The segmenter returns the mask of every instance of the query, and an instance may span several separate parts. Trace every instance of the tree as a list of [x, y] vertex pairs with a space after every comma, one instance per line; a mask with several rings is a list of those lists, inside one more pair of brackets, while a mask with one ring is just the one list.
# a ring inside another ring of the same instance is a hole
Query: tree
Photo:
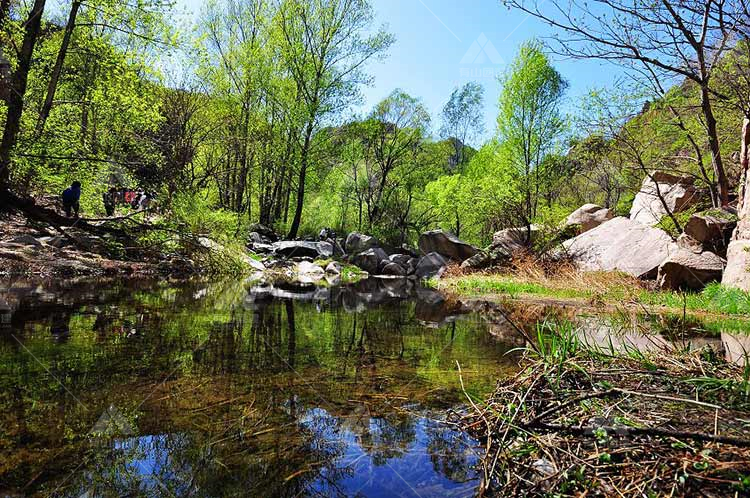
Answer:
[[559, 140], [565, 130], [565, 122], [558, 108], [568, 84], [552, 65], [538, 42], [524, 43], [507, 72], [501, 79], [502, 89], [499, 101], [498, 139], [510, 166], [518, 180], [524, 204], [518, 211], [521, 215], [521, 220], [528, 230], [530, 239], [531, 224], [537, 215], [538, 204], [555, 173], [554, 168], [545, 168], [545, 162], [559, 144]]
[[466, 163], [465, 148], [467, 142], [478, 137], [484, 130], [483, 110], [484, 98], [484, 88], [476, 82], [469, 82], [460, 88], [456, 88], [452, 93], [448, 101], [444, 106], [441, 113], [442, 124], [441, 129], [441, 136], [446, 139], [451, 139], [455, 148], [454, 162], [457, 167]]
[[0, 143], [0, 191], [9, 189], [12, 157], [12, 153], [17, 141], [24, 109], [24, 102], [35, 46], [40, 35], [41, 23], [45, 8], [46, 0], [35, 0], [25, 23], [23, 42], [19, 52], [17, 65], [11, 76], [10, 91], [7, 100], [7, 114], [2, 139]]
[[542, 2], [535, 0], [506, 0], [507, 4], [534, 16], [563, 31], [565, 36], [558, 39], [557, 52], [576, 58], [597, 58], [615, 62], [629, 68], [633, 76], [648, 83], [658, 95], [664, 95], [675, 80], [687, 79], [699, 87], [701, 114], [716, 184], [717, 194], [716, 204], [723, 206], [729, 204], [729, 184], [722, 157], [713, 100], [725, 97], [718, 93], [714, 85], [714, 73], [724, 54], [740, 39], [747, 35], [750, 19], [746, 0], [687, 0], [683, 1], [663, 0], [652, 2], [641, 0], [595, 0], [586, 4], [570, 0], [551, 0], [542, 11]]
[[295, 238], [299, 230], [304, 203], [305, 184], [310, 163], [314, 135], [325, 121], [333, 118], [348, 107], [359, 96], [359, 86], [371, 80], [362, 69], [368, 61], [383, 54], [392, 43], [394, 39], [382, 29], [371, 36], [363, 36], [371, 28], [374, 18], [372, 8], [368, 0], [286, 0], [278, 11], [280, 30], [284, 41], [283, 56], [289, 71], [297, 86], [299, 99], [302, 104], [304, 124], [302, 134], [299, 138], [299, 165], [297, 177], [296, 206], [288, 237]]

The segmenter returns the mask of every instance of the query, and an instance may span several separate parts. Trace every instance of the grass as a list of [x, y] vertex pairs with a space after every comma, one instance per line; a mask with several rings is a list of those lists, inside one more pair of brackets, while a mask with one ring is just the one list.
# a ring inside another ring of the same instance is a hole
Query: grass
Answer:
[[650, 307], [737, 316], [750, 316], [750, 293], [735, 289], [726, 288], [717, 283], [710, 284], [701, 292], [676, 292], [647, 289], [642, 282], [629, 276], [613, 272], [592, 272], [572, 275], [566, 273], [551, 277], [542, 277], [517, 273], [505, 274], [477, 274], [450, 276], [441, 280], [432, 280], [427, 283], [438, 289], [465, 296], [478, 296], [492, 294], [504, 294], [514, 298], [526, 296], [537, 296], [560, 299], [580, 299], [591, 303], [610, 304], [638, 304]]

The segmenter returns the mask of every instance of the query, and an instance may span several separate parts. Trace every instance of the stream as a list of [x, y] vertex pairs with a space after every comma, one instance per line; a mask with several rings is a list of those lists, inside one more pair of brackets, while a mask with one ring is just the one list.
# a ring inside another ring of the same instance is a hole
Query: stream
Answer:
[[493, 305], [458, 303], [405, 280], [370, 280], [335, 288], [296, 284], [263, 284], [247, 281], [206, 282], [90, 281], [0, 283], [0, 301], [12, 309], [0, 331], [0, 496], [410, 496], [472, 496], [480, 485], [482, 445], [448, 422], [451, 411], [467, 410], [467, 395], [479, 403], [493, 390], [498, 379], [514, 374], [525, 339], [516, 326], [533, 338], [539, 329], [573, 323], [581, 340], [613, 348], [709, 347], [733, 361], [744, 362], [750, 349], [746, 320], [688, 320], [680, 316], [622, 312], [602, 314], [564, 306], [512, 301]]

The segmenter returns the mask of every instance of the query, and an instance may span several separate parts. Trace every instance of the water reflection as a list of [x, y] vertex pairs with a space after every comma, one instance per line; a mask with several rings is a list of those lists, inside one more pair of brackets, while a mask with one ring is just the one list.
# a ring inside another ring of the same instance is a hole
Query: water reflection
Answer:
[[455, 365], [461, 363], [468, 391], [480, 397], [492, 389], [497, 378], [513, 368], [511, 346], [487, 334], [487, 324], [474, 315], [460, 315], [434, 291], [414, 289], [409, 283], [364, 282], [352, 288], [315, 288], [285, 285], [273, 286], [236, 282], [221, 284], [192, 283], [177, 285], [112, 282], [67, 286], [63, 288], [17, 285], [1, 292], [13, 309], [12, 325], [0, 341], [0, 461], [0, 493], [47, 496], [240, 496], [465, 496], [477, 488], [476, 442], [442, 422], [446, 409], [464, 402]]
[[732, 361], [743, 362], [750, 345], [744, 321], [715, 323], [668, 316], [632, 313], [586, 314], [577, 309], [524, 303], [458, 303], [404, 280], [368, 280], [349, 287], [318, 287], [300, 284], [124, 282], [63, 282], [52, 285], [17, 283], [0, 287], [0, 297], [12, 308], [10, 327], [0, 331], [0, 495], [64, 496], [467, 496], [477, 489], [477, 442], [443, 422], [448, 409], [465, 403], [455, 363], [459, 361], [468, 393], [481, 398], [494, 388], [497, 379], [515, 370], [515, 351], [541, 328], [570, 324], [582, 340], [605, 348], [659, 350], [665, 347], [711, 347]]

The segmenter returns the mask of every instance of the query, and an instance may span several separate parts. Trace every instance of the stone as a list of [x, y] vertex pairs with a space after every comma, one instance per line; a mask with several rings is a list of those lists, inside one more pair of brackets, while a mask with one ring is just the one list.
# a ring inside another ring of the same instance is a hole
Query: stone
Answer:
[[727, 264], [723, 276], [722, 284], [726, 286], [750, 291], [750, 239], [742, 239], [738, 238], [730, 243], [727, 252]]
[[707, 251], [698, 254], [688, 250], [680, 249], [668, 257], [659, 267], [657, 279], [660, 287], [665, 290], [681, 290], [686, 289], [699, 290], [709, 283], [721, 280], [723, 271], [726, 265], [726, 260], [711, 252]]
[[386, 276], [403, 277], [407, 275], [406, 269], [398, 263], [390, 262], [383, 267], [381, 274]]
[[247, 255], [242, 255], [242, 259], [244, 263], [254, 270], [261, 272], [265, 271], [266, 269], [263, 263]]
[[330, 243], [324, 242], [298, 241], [281, 241], [273, 244], [273, 250], [275, 254], [288, 258], [295, 257], [328, 258], [333, 257], [333, 247]]
[[728, 243], [731, 238], [732, 232], [737, 227], [736, 216], [727, 212], [718, 211], [709, 213], [698, 213], [691, 216], [684, 228], [684, 233], [697, 241], [707, 250], [725, 253]]
[[23, 234], [25, 235], [20, 235], [13, 238], [9, 242], [20, 245], [32, 246], [36, 247], [40, 247], [43, 245], [41, 241], [38, 240], [34, 237], [28, 234]]
[[462, 262], [479, 253], [477, 248], [459, 239], [450, 233], [443, 230], [433, 230], [422, 234], [419, 239], [418, 245], [420, 250], [423, 254], [437, 253], [445, 257], [455, 261]]
[[387, 253], [379, 248], [371, 248], [363, 252], [350, 256], [351, 263], [372, 275], [377, 275], [381, 262], [388, 259]]
[[257, 232], [250, 232], [248, 235], [248, 242], [251, 244], [261, 244], [268, 243], [268, 239], [267, 239], [262, 236]]
[[345, 243], [345, 249], [348, 254], [355, 255], [367, 251], [367, 250], [380, 247], [379, 241], [374, 237], [355, 232], [349, 234]]
[[304, 283], [321, 281], [324, 278], [326, 273], [324, 269], [313, 263], [304, 261], [296, 264], [296, 271], [299, 281]]
[[[531, 228], [512, 228], [506, 229], [496, 232], [493, 236], [493, 242], [489, 247], [473, 256], [462, 263], [461, 268], [474, 270], [483, 269], [504, 264], [511, 260], [511, 259], [527, 250], [531, 242], [533, 242], [540, 232], [540, 228], [532, 224]], [[529, 241], [529, 235], [531, 235], [531, 241]]]
[[591, 230], [563, 243], [563, 250], [579, 268], [585, 271], [620, 271], [639, 278], [656, 278], [659, 266], [677, 249], [670, 236], [662, 230], [646, 226], [624, 217], [616, 217]]
[[672, 214], [684, 211], [699, 201], [698, 190], [694, 187], [692, 178], [675, 176], [661, 171], [653, 171], [650, 176], [644, 179], [640, 190], [635, 197], [630, 213], [630, 219], [647, 226], [655, 226], [668, 212], [659, 197], [659, 192]]
[[331, 275], [340, 275], [342, 272], [342, 266], [339, 262], [333, 261], [328, 264], [325, 269], [325, 273]]
[[590, 230], [613, 218], [614, 214], [610, 209], [594, 204], [585, 204], [568, 216], [565, 225], [567, 227], [580, 227], [578, 231], [579, 234]]
[[693, 253], [698, 254], [702, 253], [704, 249], [702, 243], [685, 233], [682, 233], [678, 238], [676, 243], [679, 248], [686, 250]]
[[406, 254], [394, 254], [389, 257], [390, 262], [396, 263], [403, 267], [406, 267], [411, 259], [413, 259], [412, 255]]
[[259, 223], [255, 223], [249, 227], [249, 231], [257, 233], [268, 240], [263, 242], [275, 242], [279, 241], [279, 237], [273, 229], [269, 227]]
[[438, 253], [432, 252], [421, 258], [417, 264], [414, 272], [419, 279], [424, 279], [442, 275], [448, 263], [444, 257]]

